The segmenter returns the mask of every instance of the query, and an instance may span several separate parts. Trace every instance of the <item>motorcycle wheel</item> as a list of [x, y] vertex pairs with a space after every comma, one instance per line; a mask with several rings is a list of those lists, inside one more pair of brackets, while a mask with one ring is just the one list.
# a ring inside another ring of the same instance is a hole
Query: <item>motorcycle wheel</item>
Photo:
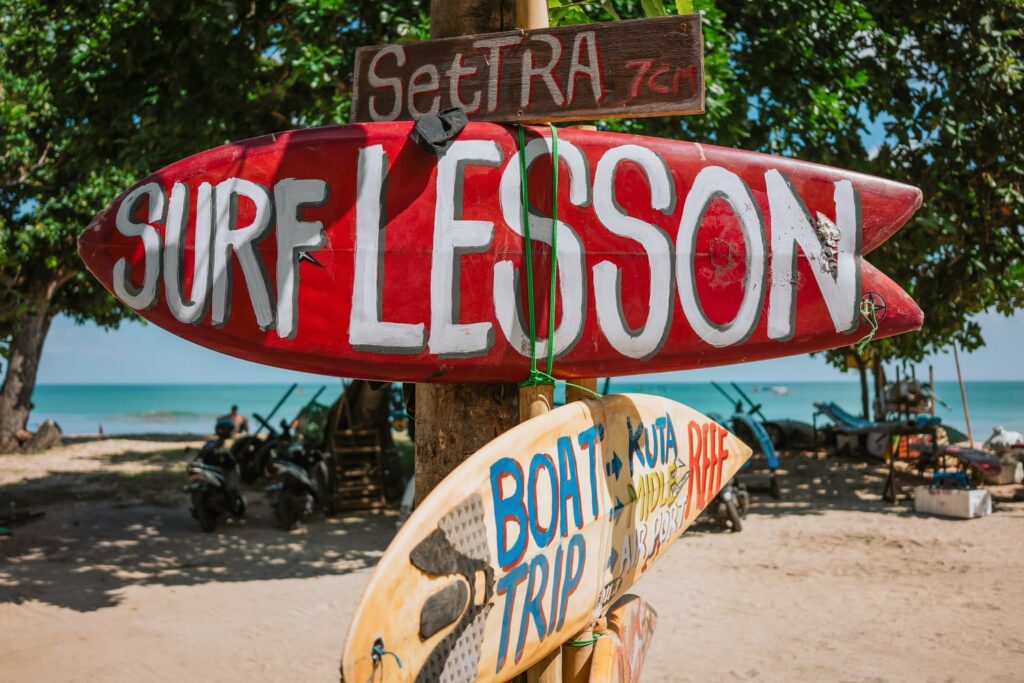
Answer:
[[322, 510], [326, 516], [333, 516], [337, 514], [338, 510], [333, 489], [332, 482], [332, 478], [329, 473], [324, 474], [322, 470], [318, 470], [316, 475], [319, 488], [323, 500], [322, 505]]
[[774, 471], [771, 476], [770, 485], [770, 495], [776, 500], [781, 500], [782, 497], [780, 485], [777, 477]]
[[218, 516], [211, 508], [208, 498], [209, 498], [207, 490], [193, 491], [192, 498], [192, 514], [198, 522], [203, 532], [210, 533], [216, 529]]
[[298, 526], [299, 516], [289, 496], [285, 495], [280, 495], [277, 499], [274, 505], [274, 513], [278, 521], [287, 532], [293, 530]]
[[730, 531], [734, 533], [741, 532], [742, 530], [742, 524], [739, 512], [733, 500], [726, 500], [724, 503], [726, 510], [727, 519], [730, 526]]
[[781, 449], [785, 444], [785, 436], [781, 427], [774, 423], [765, 422], [764, 425], [765, 430], [769, 437], [773, 445], [777, 449]]
[[245, 498], [241, 494], [237, 494], [235, 499], [232, 504], [232, 514], [237, 518], [244, 517], [247, 508], [247, 504]]
[[231, 453], [239, 464], [242, 482], [246, 484], [254, 484], [263, 474], [259, 464], [257, 455], [262, 444], [261, 440], [255, 436], [247, 436], [236, 440], [231, 449]]
[[273, 440], [269, 440], [258, 448], [253, 457], [253, 468], [256, 473], [256, 480], [267, 475], [267, 467], [275, 453], [278, 443]]

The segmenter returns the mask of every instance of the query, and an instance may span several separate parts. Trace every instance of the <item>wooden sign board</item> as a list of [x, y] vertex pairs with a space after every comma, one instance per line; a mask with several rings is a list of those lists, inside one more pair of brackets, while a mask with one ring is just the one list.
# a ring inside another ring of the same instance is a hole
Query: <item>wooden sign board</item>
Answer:
[[[249, 360], [313, 373], [389, 381], [518, 382], [528, 375], [529, 349], [518, 141], [514, 131], [496, 124], [470, 123], [440, 159], [409, 141], [410, 122], [320, 128], [274, 135], [221, 147], [173, 164], [129, 189], [79, 239], [80, 254], [93, 275], [143, 318], [193, 342]], [[555, 352], [559, 377], [571, 378], [658, 372], [751, 361], [848, 346], [871, 330], [858, 309], [863, 296], [886, 305], [875, 337], [903, 333], [921, 326], [921, 311], [905, 291], [861, 258], [893, 234], [920, 205], [920, 191], [906, 185], [806, 162], [686, 142], [581, 130], [560, 132]], [[551, 142], [548, 129], [530, 129], [526, 145], [538, 355], [546, 356], [551, 229]]]
[[376, 122], [414, 119], [455, 107], [464, 108], [471, 120], [502, 122], [558, 121], [704, 113], [703, 47], [700, 14], [527, 30], [360, 48], [356, 52], [352, 122]]
[[[516, 426], [462, 462], [425, 499], [399, 531], [375, 569], [354, 615], [342, 657], [343, 681], [507, 681], [558, 648], [598, 617], [651, 568], [749, 458], [750, 449], [715, 421], [677, 402], [651, 395], [625, 394], [574, 402]], [[635, 634], [640, 636], [654, 625], [641, 611]], [[402, 667], [381, 651], [394, 652], [402, 661]]]

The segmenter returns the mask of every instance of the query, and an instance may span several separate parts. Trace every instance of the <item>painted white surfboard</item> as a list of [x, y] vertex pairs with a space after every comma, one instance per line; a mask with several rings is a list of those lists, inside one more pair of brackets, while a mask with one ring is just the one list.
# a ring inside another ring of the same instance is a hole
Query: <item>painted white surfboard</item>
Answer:
[[649, 395], [625, 394], [575, 402], [520, 424], [466, 459], [428, 496], [401, 529], [376, 568], [354, 616], [342, 659], [342, 679], [348, 682], [509, 680], [575, 635], [632, 586], [683, 532], [750, 456], [750, 449], [715, 421], [675, 401]]

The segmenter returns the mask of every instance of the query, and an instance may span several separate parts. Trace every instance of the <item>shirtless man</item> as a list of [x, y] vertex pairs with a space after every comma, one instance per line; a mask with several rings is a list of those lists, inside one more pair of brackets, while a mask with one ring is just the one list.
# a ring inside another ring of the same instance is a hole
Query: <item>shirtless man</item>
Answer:
[[218, 419], [230, 419], [234, 425], [236, 435], [237, 433], [248, 432], [249, 429], [247, 417], [239, 413], [237, 405], [232, 405], [230, 413]]

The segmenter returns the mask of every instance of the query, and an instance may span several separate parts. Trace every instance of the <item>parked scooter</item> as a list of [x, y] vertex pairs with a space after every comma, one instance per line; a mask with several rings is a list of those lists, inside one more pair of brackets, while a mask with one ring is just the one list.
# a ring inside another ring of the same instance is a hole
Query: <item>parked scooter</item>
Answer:
[[319, 449], [306, 446], [302, 441], [296, 441], [287, 447], [286, 453], [282, 456], [274, 454], [267, 468], [274, 481], [265, 488], [270, 497], [275, 516], [286, 530], [294, 529], [299, 523], [317, 512], [335, 513], [329, 463]]
[[742, 518], [745, 518], [750, 506], [750, 496], [745, 484], [736, 482], [734, 477], [728, 481], [721, 489], [715, 498], [707, 508], [713, 515], [718, 524], [732, 532], [742, 532]]
[[253, 416], [268, 432], [265, 440], [260, 443], [253, 453], [247, 455], [246, 459], [241, 464], [243, 481], [248, 484], [256, 483], [260, 479], [269, 475], [268, 467], [273, 457], [285, 457], [287, 449], [292, 442], [292, 436], [288, 421], [283, 418], [279, 424], [279, 430], [275, 430], [266, 419], [262, 418], [258, 413]]
[[[237, 437], [231, 448], [232, 454], [240, 464], [242, 482], [246, 484], [253, 484], [264, 475], [263, 468], [267, 462], [259, 463], [259, 455], [261, 450], [267, 442], [277, 438], [276, 432], [269, 426], [269, 422], [298, 386], [297, 382], [293, 383], [275, 405], [265, 419], [258, 414], [253, 415], [260, 424], [252, 434]], [[260, 436], [264, 428], [268, 429], [269, 433], [266, 437]]]
[[239, 491], [240, 474], [238, 462], [224, 444], [225, 440], [231, 436], [234, 426], [231, 420], [218, 420], [215, 428], [216, 438], [207, 442], [192, 461], [187, 464], [186, 474], [188, 483], [182, 490], [191, 495], [191, 513], [204, 532], [212, 532], [223, 517], [229, 515], [239, 518], [244, 516], [246, 509], [246, 501]]

